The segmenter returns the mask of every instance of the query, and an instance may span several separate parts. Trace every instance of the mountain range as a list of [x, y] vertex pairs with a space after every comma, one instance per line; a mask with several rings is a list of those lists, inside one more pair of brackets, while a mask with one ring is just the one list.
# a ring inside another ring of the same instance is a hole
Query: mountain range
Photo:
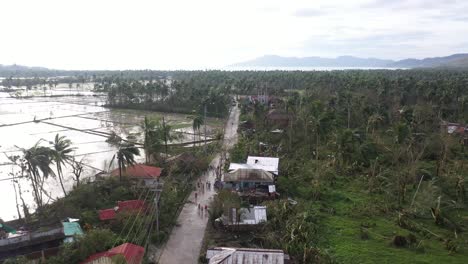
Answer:
[[267, 55], [251, 60], [230, 65], [229, 67], [311, 67], [366, 67], [389, 68], [421, 68], [444, 67], [458, 67], [468, 68], [468, 54], [455, 54], [445, 57], [438, 57], [419, 59], [390, 60], [374, 58], [362, 58], [350, 56], [342, 56], [335, 58], [313, 57], [283, 57], [275, 55]]

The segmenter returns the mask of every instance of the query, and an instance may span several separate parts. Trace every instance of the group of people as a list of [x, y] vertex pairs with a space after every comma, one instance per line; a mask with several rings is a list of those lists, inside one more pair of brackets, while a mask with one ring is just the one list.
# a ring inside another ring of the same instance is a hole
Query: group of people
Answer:
[[210, 191], [212, 187], [212, 185], [210, 181], [205, 181], [207, 182], [203, 183], [200, 181], [198, 181], [197, 184], [197, 191], [195, 193], [195, 201], [197, 202], [198, 197], [198, 193], [202, 194], [202, 196], [205, 192], [205, 190], [208, 191]]
[[198, 196], [199, 192], [202, 196], [205, 192], [205, 190], [208, 191], [210, 191], [212, 187], [212, 183], [210, 181], [202, 182], [200, 179], [197, 183], [197, 190], [195, 193], [195, 202], [199, 204], [198, 205], [198, 213], [203, 217], [205, 214], [207, 217], [208, 213], [208, 205], [203, 205], [200, 203], [198, 203], [198, 201]]
[[208, 207], [209, 206], [205, 205], [204, 206], [199, 203], [198, 206], [198, 213], [203, 217], [204, 215], [208, 216]]

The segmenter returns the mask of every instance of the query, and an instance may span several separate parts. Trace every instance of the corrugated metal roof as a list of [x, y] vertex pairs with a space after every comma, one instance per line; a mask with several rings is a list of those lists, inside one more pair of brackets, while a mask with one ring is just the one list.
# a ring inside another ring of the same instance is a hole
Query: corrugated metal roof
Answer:
[[225, 173], [224, 176], [224, 182], [238, 182], [242, 181], [261, 182], [274, 182], [274, 176], [272, 173], [265, 171], [261, 169], [238, 169], [231, 173]]
[[119, 212], [125, 211], [130, 212], [136, 212], [140, 210], [146, 210], [146, 205], [145, 201], [141, 200], [128, 200], [126, 201], [118, 201], [117, 204], [117, 208], [115, 209], [109, 209], [99, 210], [99, 219], [102, 221], [114, 219], [116, 217], [116, 213]]
[[106, 209], [102, 210], [99, 210], [98, 215], [99, 213], [99, 219], [102, 221], [114, 219], [116, 215], [116, 213], [114, 209]]
[[284, 264], [285, 255], [282, 250], [261, 249], [245, 248], [223, 248], [217, 247], [208, 249], [206, 256], [210, 264]]
[[117, 201], [118, 211], [133, 210], [137, 210], [144, 209], [146, 206], [145, 201], [141, 200], [129, 200], [125, 201]]
[[[161, 174], [162, 169], [158, 167], [144, 165], [142, 164], [135, 164], [137, 165], [130, 166], [126, 168], [122, 171], [122, 175], [125, 176], [139, 178], [152, 178], [159, 177]], [[119, 169], [116, 169], [111, 172], [112, 177], [113, 176], [119, 176]]]
[[279, 168], [279, 158], [271, 157], [248, 156], [247, 160], [247, 164], [252, 165], [258, 166], [260, 168], [273, 173], [278, 174]]
[[229, 169], [228, 170], [230, 171], [234, 171], [238, 169], [261, 169], [272, 173], [277, 175], [278, 173], [278, 168], [274, 166], [269, 166], [258, 164], [248, 164], [234, 163], [230, 163]]
[[143, 247], [129, 243], [126, 243], [121, 245], [104, 252], [94, 254], [87, 258], [82, 264], [87, 263], [98, 263], [100, 258], [108, 258], [119, 254], [123, 256], [126, 260], [128, 264], [139, 264], [142, 262], [145, 251]]

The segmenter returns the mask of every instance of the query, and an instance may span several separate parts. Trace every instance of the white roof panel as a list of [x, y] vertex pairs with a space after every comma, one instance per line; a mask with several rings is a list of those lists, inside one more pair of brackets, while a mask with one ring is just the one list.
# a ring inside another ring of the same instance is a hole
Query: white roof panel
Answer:
[[253, 165], [260, 169], [261, 169], [278, 174], [279, 162], [279, 158], [269, 157], [248, 156], [247, 160], [247, 164], [249, 165]]

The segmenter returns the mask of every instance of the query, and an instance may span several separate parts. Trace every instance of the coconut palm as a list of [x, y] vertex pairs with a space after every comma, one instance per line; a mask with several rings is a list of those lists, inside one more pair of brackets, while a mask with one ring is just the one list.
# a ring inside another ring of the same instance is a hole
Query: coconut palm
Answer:
[[197, 115], [193, 117], [193, 121], [192, 125], [194, 136], [194, 142], [196, 141], [195, 138], [196, 133], [194, 132], [196, 131], [198, 132], [199, 140], [200, 138], [200, 128], [201, 126], [204, 122], [203, 117], [201, 115]]
[[34, 146], [28, 149], [20, 149], [23, 153], [23, 157], [26, 162], [27, 171], [29, 175], [33, 189], [33, 194], [38, 208], [42, 208], [43, 205], [42, 194], [44, 192], [43, 186], [44, 180], [51, 176], [55, 176], [54, 172], [50, 167], [53, 161], [52, 156], [52, 149], [40, 145], [42, 140], [39, 140]]
[[122, 170], [125, 170], [127, 167], [135, 164], [135, 156], [140, 154], [139, 149], [131, 142], [124, 140], [113, 132], [109, 138], [108, 138], [107, 142], [117, 147], [117, 151], [114, 155], [111, 160], [110, 165], [111, 166], [114, 160], [117, 160], [119, 171], [119, 176], [120, 182], [122, 179]]
[[369, 128], [372, 128], [372, 130], [371, 134], [373, 135], [376, 127], [379, 123], [383, 121], [383, 116], [378, 113], [373, 113], [368, 119], [366, 129], [366, 133], [370, 132], [369, 131]]
[[61, 187], [65, 196], [67, 195], [66, 191], [63, 184], [63, 173], [62, 166], [66, 166], [66, 164], [71, 162], [73, 159], [72, 155], [70, 155], [74, 149], [72, 146], [72, 142], [64, 136], [60, 136], [59, 134], [56, 134], [54, 141], [50, 142], [52, 146], [52, 160], [56, 163], [57, 174]]
[[141, 126], [142, 129], [144, 134], [144, 141], [143, 143], [144, 147], [146, 164], [147, 162], [148, 164], [150, 155], [158, 148], [161, 146], [161, 137], [158, 135], [160, 134], [158, 129], [156, 128], [160, 127], [159, 123], [157, 120], [151, 119], [146, 116]]

